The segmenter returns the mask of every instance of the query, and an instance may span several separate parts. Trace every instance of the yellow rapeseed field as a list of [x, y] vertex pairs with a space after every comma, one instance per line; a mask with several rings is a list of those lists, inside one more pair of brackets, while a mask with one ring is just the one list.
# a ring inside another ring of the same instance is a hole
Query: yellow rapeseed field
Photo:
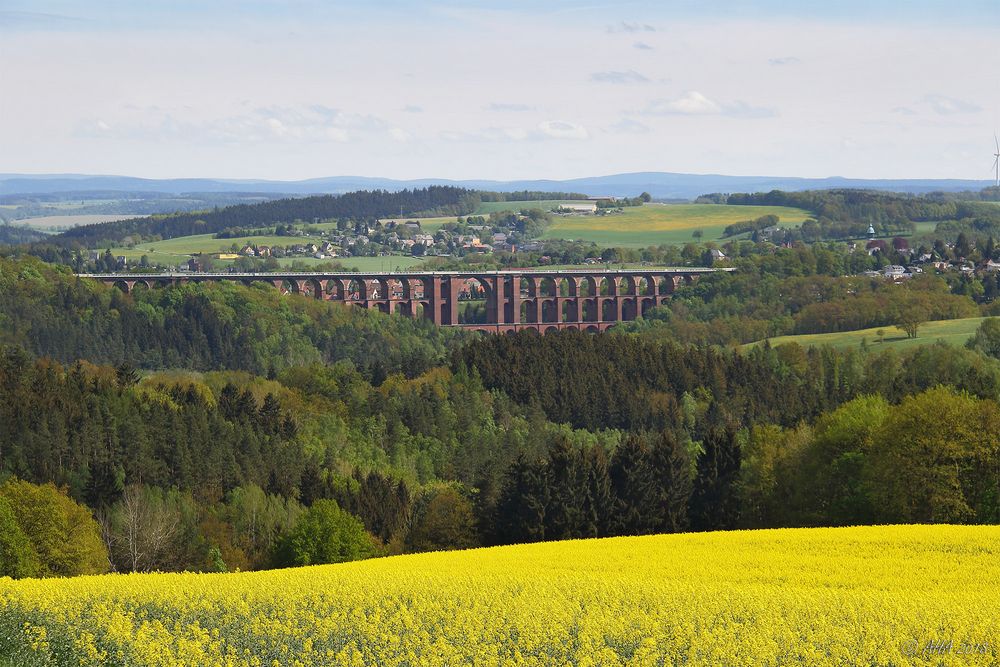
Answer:
[[737, 532], [576, 541], [396, 557], [363, 562], [258, 573], [113, 575], [62, 580], [0, 581], [0, 665], [711, 665], [996, 665], [1000, 638], [1000, 527], [900, 526]]

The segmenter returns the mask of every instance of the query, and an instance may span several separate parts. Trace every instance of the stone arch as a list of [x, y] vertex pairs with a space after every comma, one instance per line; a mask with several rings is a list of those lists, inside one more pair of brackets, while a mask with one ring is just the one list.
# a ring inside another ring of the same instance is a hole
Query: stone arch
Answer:
[[601, 300], [601, 321], [610, 322], [614, 322], [618, 321], [618, 317], [616, 299], [611, 298]]
[[588, 333], [599, 333], [600, 331], [599, 327], [595, 325], [589, 325], [584, 329]]
[[539, 280], [538, 291], [539, 296], [550, 297], [558, 296], [558, 289], [555, 280], [549, 276], [545, 276]]
[[627, 298], [622, 300], [622, 321], [628, 321], [635, 320], [637, 316], [637, 302], [636, 298]]
[[567, 299], [563, 300], [559, 309], [560, 311], [560, 321], [565, 323], [570, 322], [577, 322], [579, 319], [579, 314], [577, 313], [578, 303], [577, 299]]
[[549, 326], [545, 328], [543, 333], [547, 333], [556, 332], [560, 329], [556, 326]]
[[541, 314], [542, 312], [541, 322], [546, 323], [559, 321], [558, 299], [554, 298], [543, 299], [542, 302]]
[[522, 276], [519, 281], [519, 291], [522, 298], [530, 298], [532, 299], [538, 296], [538, 279], [533, 276]]
[[532, 299], [521, 300], [520, 309], [520, 314], [519, 321], [525, 323], [535, 323], [537, 320], [537, 310], [536, 301]]
[[593, 276], [585, 276], [579, 279], [579, 284], [578, 295], [582, 297], [593, 297], [598, 295], [598, 282]]
[[299, 294], [299, 286], [298, 281], [287, 279], [282, 279], [278, 284], [279, 291], [282, 295], [293, 294]]
[[346, 289], [345, 300], [352, 301], [362, 301], [367, 300], [366, 282], [358, 278], [352, 278], [348, 283]]
[[676, 287], [676, 278], [671, 275], [665, 275], [660, 278], [658, 282], [658, 294], [663, 295], [672, 294]]
[[561, 297], [576, 297], [578, 294], [578, 279], [575, 277], [564, 277], [558, 281], [558, 295]]
[[150, 284], [145, 280], [140, 279], [133, 281], [131, 292], [134, 294], [137, 291], [148, 291], [152, 289]]
[[653, 308], [657, 305], [655, 297], [646, 297], [641, 299], [640, 311], [640, 315], [644, 317], [649, 310]]
[[302, 293], [308, 297], [319, 299], [323, 298], [323, 294], [324, 292], [323, 287], [318, 279], [311, 278], [301, 281], [302, 287]]
[[618, 286], [613, 277], [606, 276], [601, 279], [599, 286], [599, 295], [604, 296], [616, 296], [618, 293]]
[[458, 324], [486, 324], [490, 323], [489, 305], [492, 297], [492, 289], [488, 281], [478, 276], [474, 276], [460, 280], [458, 291]]
[[640, 276], [636, 277], [637, 288], [636, 293], [643, 296], [656, 294], [656, 282], [654, 277], [646, 275], [647, 276]]
[[619, 288], [618, 295], [636, 295], [636, 282], [634, 276], [622, 276], [617, 282]]
[[127, 281], [123, 280], [117, 280], [113, 282], [112, 286], [120, 289], [123, 293], [128, 294], [131, 292], [131, 285]]
[[599, 299], [595, 297], [582, 299], [580, 316], [582, 321], [591, 322], [596, 322], [600, 320], [598, 306]]
[[325, 283], [324, 295], [326, 299], [333, 300], [345, 300], [345, 289], [343, 281], [339, 279], [327, 279]]

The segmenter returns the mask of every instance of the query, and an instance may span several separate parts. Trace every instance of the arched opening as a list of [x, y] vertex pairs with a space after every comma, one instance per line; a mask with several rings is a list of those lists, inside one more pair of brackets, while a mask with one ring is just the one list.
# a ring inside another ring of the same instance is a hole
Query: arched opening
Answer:
[[599, 333], [600, 331], [599, 327], [598, 327], [594, 325], [588, 325], [585, 330], [588, 333]]
[[346, 300], [351, 301], [362, 301], [367, 300], [366, 290], [364, 281], [357, 279], [353, 279], [348, 283], [346, 295]]
[[332, 279], [326, 280], [325, 293], [325, 298], [331, 300], [344, 300], [344, 288], [343, 284], [340, 280]]
[[623, 277], [618, 280], [618, 295], [631, 295], [635, 294], [635, 281], [630, 277]]
[[658, 293], [661, 295], [672, 294], [674, 290], [674, 280], [673, 276], [664, 276], [660, 278], [658, 286]]
[[561, 308], [561, 321], [565, 323], [568, 322], [574, 322], [578, 321], [578, 315], [577, 311], [578, 303], [575, 299], [568, 299], [563, 302]]
[[559, 282], [558, 289], [559, 296], [564, 297], [576, 296], [576, 284], [575, 280], [570, 280], [566, 278], [562, 278]]
[[552, 277], [545, 277], [541, 279], [539, 286], [539, 292], [541, 296], [557, 296], [557, 287]]
[[592, 322], [599, 321], [598, 312], [598, 304], [596, 298], [590, 298], [583, 301], [581, 317], [583, 321]]
[[521, 277], [519, 283], [519, 289], [521, 298], [533, 298], [537, 296], [537, 279], [529, 277]]
[[[396, 297], [393, 296], [394, 292], [393, 281], [386, 279], [379, 278], [372, 281], [371, 284], [373, 292], [373, 299], [382, 300], [388, 300]], [[377, 292], [377, 296], [374, 296], [374, 292]]]
[[641, 301], [641, 315], [644, 317], [649, 310], [656, 306], [656, 298], [643, 298]]
[[377, 304], [377, 308], [380, 312], [388, 314], [390, 313], [391, 302], [381, 301]]
[[131, 293], [135, 294], [138, 292], [146, 292], [151, 289], [149, 284], [145, 281], [141, 280], [138, 280], [133, 283]]
[[313, 279], [309, 279], [304, 281], [303, 282], [303, 294], [311, 298], [322, 298], [323, 291], [321, 286], [317, 280]]
[[537, 311], [536, 302], [533, 300], [526, 300], [521, 302], [520, 309], [520, 322], [529, 323], [535, 323], [537, 320]]
[[431, 315], [431, 311], [428, 304], [426, 302], [418, 301], [412, 301], [410, 304], [410, 316], [416, 319], [430, 319]]
[[559, 330], [558, 327], [554, 326], [549, 326], [544, 329], [544, 333], [548, 333], [555, 332]]
[[637, 315], [637, 308], [636, 299], [633, 298], [623, 299], [622, 308], [622, 321], [630, 321], [636, 319]]
[[128, 294], [130, 292], [130, 288], [127, 282], [123, 280], [118, 280], [113, 283], [113, 286], [119, 289], [124, 293]]
[[597, 295], [597, 283], [594, 278], [587, 276], [579, 280], [579, 295], [583, 297], [592, 297]]
[[546, 299], [542, 301], [542, 322], [559, 322], [559, 316], [556, 298], [552, 298], [550, 299]]
[[601, 308], [602, 312], [601, 321], [612, 322], [618, 321], [617, 307], [614, 299], [604, 299]]
[[418, 299], [427, 299], [433, 294], [433, 283], [426, 279], [409, 279], [408, 281], [410, 285], [411, 293], [411, 298]]
[[459, 283], [458, 302], [458, 324], [485, 324], [490, 322], [489, 303], [491, 289], [486, 283], [477, 278], [469, 278]]
[[655, 293], [655, 280], [650, 276], [644, 276], [637, 279], [637, 291], [639, 295], [649, 295]]
[[289, 280], [285, 279], [286, 280], [282, 280], [279, 286], [279, 291], [282, 295], [295, 294], [299, 293], [299, 287], [296, 281]]
[[615, 280], [605, 277], [600, 280], [599, 293], [602, 296], [613, 296], [617, 294], [617, 286], [614, 281]]

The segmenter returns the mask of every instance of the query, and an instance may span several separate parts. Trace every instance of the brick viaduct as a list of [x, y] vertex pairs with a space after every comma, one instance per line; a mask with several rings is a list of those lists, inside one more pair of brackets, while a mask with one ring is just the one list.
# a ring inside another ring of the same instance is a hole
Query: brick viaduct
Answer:
[[[619, 322], [634, 320], [650, 308], [665, 303], [679, 286], [692, 283], [700, 276], [720, 269], [703, 268], [661, 269], [585, 270], [507, 270], [488, 272], [336, 273], [246, 273], [78, 274], [117, 287], [126, 292], [188, 282], [225, 281], [270, 284], [285, 293], [295, 293], [314, 298], [347, 303], [371, 309], [429, 319], [438, 325], [453, 326], [498, 333], [530, 328], [543, 332], [567, 328], [601, 332]], [[477, 317], [465, 318], [462, 303], [475, 301], [480, 308]]]

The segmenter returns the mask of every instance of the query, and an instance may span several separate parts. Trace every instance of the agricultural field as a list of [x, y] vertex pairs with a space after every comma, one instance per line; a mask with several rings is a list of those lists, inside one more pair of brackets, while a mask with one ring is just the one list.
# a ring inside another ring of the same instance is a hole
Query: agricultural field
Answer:
[[1000, 621], [994, 606], [1000, 590], [1000, 526], [925, 525], [742, 531], [583, 540], [401, 556], [345, 564], [237, 574], [142, 574], [0, 582], [0, 664], [35, 665], [611, 665], [942, 665], [997, 664]]
[[779, 226], [797, 226], [811, 216], [806, 210], [775, 206], [737, 206], [706, 204], [660, 204], [652, 203], [637, 207], [626, 207], [623, 213], [602, 216], [586, 215], [560, 217], [546, 229], [545, 238], [571, 239], [594, 242], [602, 246], [643, 247], [668, 243], [681, 244], [695, 241], [692, 235], [697, 229], [702, 231], [703, 241], [720, 239], [725, 227], [735, 222], [748, 220], [771, 214], [779, 216]]
[[[890, 348], [901, 350], [940, 341], [957, 346], [964, 345], [967, 340], [973, 336], [984, 318], [979, 317], [927, 322], [918, 328], [918, 338], [907, 338], [903, 331], [893, 326], [876, 327], [868, 329], [831, 333], [782, 336], [769, 339], [770, 344], [774, 346], [793, 342], [805, 346], [819, 346], [828, 345], [835, 348], [860, 347], [865, 340], [872, 352]], [[880, 329], [885, 335], [880, 343], [878, 334]], [[757, 341], [744, 347], [759, 345], [763, 341]]]

